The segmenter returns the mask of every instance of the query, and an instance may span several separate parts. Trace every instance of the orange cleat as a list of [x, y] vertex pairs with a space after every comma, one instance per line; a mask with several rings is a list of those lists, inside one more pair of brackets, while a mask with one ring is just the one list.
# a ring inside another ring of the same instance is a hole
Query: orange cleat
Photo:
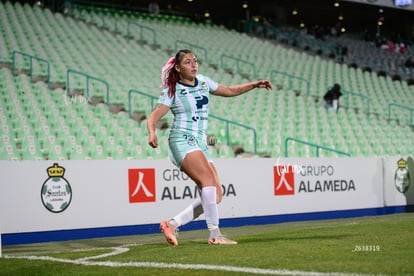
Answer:
[[223, 236], [218, 236], [213, 239], [209, 239], [208, 242], [208, 244], [213, 245], [233, 245], [237, 244], [237, 241], [231, 240]]
[[177, 236], [177, 232], [175, 228], [167, 221], [162, 221], [160, 224], [160, 229], [163, 233], [168, 243], [174, 246], [178, 246]]

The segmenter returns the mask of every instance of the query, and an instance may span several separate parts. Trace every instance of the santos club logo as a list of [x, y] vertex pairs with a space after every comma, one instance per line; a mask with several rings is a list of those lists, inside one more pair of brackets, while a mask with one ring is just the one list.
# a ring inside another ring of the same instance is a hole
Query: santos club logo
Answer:
[[150, 202], [156, 202], [156, 196], [155, 173], [155, 169], [128, 169], [129, 189], [129, 203]]
[[43, 184], [41, 190], [41, 199], [43, 204], [49, 212], [58, 213], [63, 212], [70, 204], [72, 197], [72, 190], [70, 185], [68, 181], [64, 177], [65, 172], [65, 168], [58, 165], [58, 163], [54, 163], [51, 167], [47, 168], [47, 173], [49, 177]]
[[397, 190], [401, 193], [406, 193], [410, 186], [410, 177], [409, 170], [407, 166], [407, 161], [401, 158], [397, 163], [398, 167], [395, 173], [394, 180], [395, 186]]

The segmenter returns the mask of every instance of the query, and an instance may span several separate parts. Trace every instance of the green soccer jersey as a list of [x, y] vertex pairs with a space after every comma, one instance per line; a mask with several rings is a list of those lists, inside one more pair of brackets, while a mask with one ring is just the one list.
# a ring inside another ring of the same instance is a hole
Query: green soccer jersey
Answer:
[[169, 106], [174, 116], [174, 119], [172, 127], [172, 131], [179, 130], [191, 133], [194, 136], [205, 140], [208, 121], [208, 106], [210, 93], [214, 93], [218, 86], [218, 83], [203, 75], [197, 75], [194, 86], [188, 85], [178, 82], [176, 86], [176, 93], [175, 97], [170, 97], [168, 94], [168, 88], [163, 89], [158, 101], [159, 104], [163, 104]]

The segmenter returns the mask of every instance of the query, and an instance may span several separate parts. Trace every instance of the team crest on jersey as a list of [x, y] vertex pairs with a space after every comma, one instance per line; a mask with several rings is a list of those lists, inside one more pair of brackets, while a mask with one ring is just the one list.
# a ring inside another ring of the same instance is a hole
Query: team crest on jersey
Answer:
[[186, 134], [185, 135], [184, 133], [183, 138], [187, 140], [187, 143], [191, 146], [195, 146], [196, 144], [196, 140], [194, 136]]
[[196, 145], [195, 140], [195, 138], [193, 137], [189, 137], [188, 140], [188, 144], [191, 146], [195, 146]]

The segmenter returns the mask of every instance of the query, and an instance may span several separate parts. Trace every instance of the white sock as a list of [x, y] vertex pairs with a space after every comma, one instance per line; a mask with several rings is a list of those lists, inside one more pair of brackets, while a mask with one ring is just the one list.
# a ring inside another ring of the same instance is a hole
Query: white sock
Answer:
[[218, 207], [216, 201], [217, 196], [216, 193], [216, 187], [214, 186], [206, 186], [208, 187], [203, 187], [201, 193], [201, 198], [202, 206], [204, 211], [206, 222], [208, 229], [210, 232], [210, 238], [214, 238], [220, 234], [219, 227], [219, 220]]
[[202, 204], [201, 198], [198, 198], [173, 218], [170, 222], [175, 228], [177, 228], [190, 222], [197, 218], [203, 213]]

